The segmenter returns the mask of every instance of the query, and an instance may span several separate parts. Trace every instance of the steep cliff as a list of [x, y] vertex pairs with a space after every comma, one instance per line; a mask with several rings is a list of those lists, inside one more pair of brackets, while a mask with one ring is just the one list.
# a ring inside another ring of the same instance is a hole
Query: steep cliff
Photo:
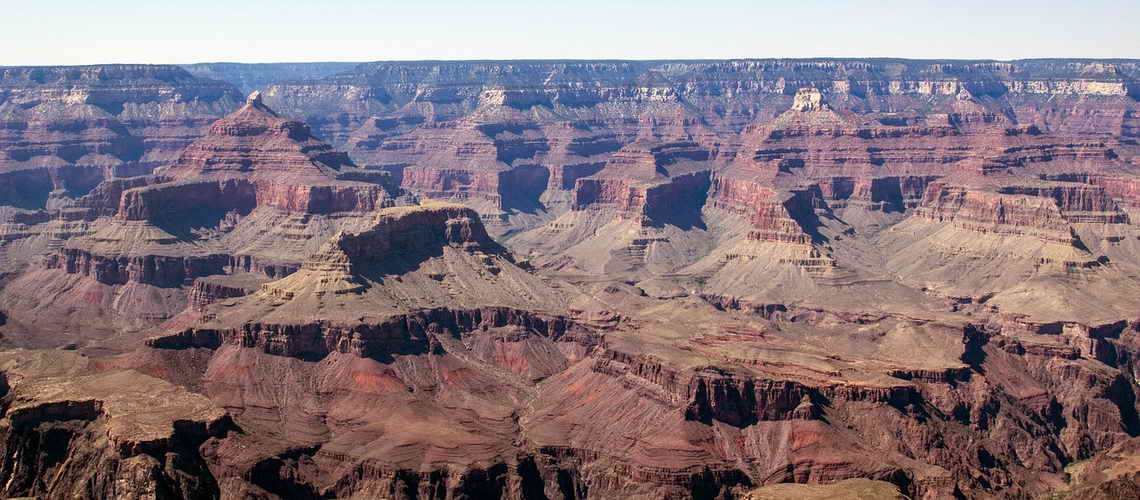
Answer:
[[351, 70], [357, 63], [331, 62], [317, 62], [315, 63], [270, 63], [256, 64], [234, 63], [203, 63], [184, 65], [180, 67], [194, 76], [231, 83], [246, 95], [254, 91], [261, 90], [274, 83], [295, 80], [305, 80], [319, 78]]
[[219, 487], [203, 459], [198, 447], [235, 429], [227, 414], [202, 395], [190, 393], [169, 383], [129, 370], [92, 374], [93, 363], [81, 355], [60, 351], [7, 351], [0, 356], [5, 382], [3, 417], [0, 421], [0, 432], [8, 459], [0, 467], [4, 495], [13, 497], [126, 498], [218, 498]]

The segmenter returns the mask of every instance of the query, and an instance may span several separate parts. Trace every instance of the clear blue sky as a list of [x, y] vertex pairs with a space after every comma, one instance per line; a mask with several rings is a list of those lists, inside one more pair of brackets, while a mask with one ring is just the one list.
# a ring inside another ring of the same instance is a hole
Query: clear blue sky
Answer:
[[555, 2], [500, 0], [475, 1], [253, 0], [140, 1], [129, 0], [1, 0], [8, 5], [0, 21], [0, 65], [134, 62], [147, 63], [413, 60], [418, 59], [610, 59], [798, 57], [1015, 58], [1060, 57], [1140, 58], [1140, 0], [1061, 1], [1043, 0], [837, 1], [833, 0], [731, 1], [566, 0]]

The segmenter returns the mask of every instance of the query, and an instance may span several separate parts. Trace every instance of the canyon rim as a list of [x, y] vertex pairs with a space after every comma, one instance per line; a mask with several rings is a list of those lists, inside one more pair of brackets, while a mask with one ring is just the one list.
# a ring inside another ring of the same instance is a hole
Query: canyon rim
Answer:
[[[521, 59], [0, 66], [0, 499], [349, 499], [432, 500], [687, 499], [1134, 499], [1140, 490], [1140, 59], [1060, 57], [967, 59], [843, 58], [643, 59]], [[329, 27], [297, 31], [288, 5], [239, 24], [254, 38], [271, 28], [294, 34], [265, 38], [289, 46]], [[338, 37], [397, 37], [402, 6], [389, 5], [383, 31], [365, 32], [346, 14]], [[213, 17], [236, 59], [247, 56], [227, 16]], [[487, 20], [475, 11], [453, 27], [442, 9], [437, 24], [456, 31]], [[696, 26], [679, 44], [698, 45], [716, 37]], [[640, 25], [624, 20], [619, 0], [612, 16], [636, 34]], [[119, 27], [92, 11], [90, 26]], [[324, 59], [354, 53], [347, 43]], [[436, 26], [433, 38], [459, 37]], [[484, 29], [473, 47], [495, 38]]]

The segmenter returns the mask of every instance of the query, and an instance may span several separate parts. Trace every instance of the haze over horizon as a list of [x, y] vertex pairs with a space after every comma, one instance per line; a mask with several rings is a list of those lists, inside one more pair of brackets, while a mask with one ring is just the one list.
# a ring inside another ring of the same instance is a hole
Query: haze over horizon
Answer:
[[50, 5], [22, 5], [0, 31], [0, 38], [11, 48], [0, 60], [0, 65], [68, 65], [114, 63], [281, 62], [409, 60], [629, 59], [723, 59], [744, 58], [889, 57], [921, 59], [1140, 58], [1140, 39], [1126, 36], [1132, 22], [1140, 18], [1140, 5], [1117, 0], [1090, 5], [1056, 1], [990, 3], [976, 0], [964, 0], [948, 10], [943, 3], [888, 1], [865, 4], [828, 0], [803, 2], [797, 6], [731, 1], [710, 6], [679, 2], [612, 1], [589, 0], [571, 5], [550, 6], [507, 0], [474, 3], [446, 0], [417, 5], [388, 1], [341, 0], [318, 6], [295, 0], [249, 1], [236, 5], [216, 0], [204, 0], [188, 5], [157, 5], [131, 0], [113, 0], [97, 3], [63, 0]]

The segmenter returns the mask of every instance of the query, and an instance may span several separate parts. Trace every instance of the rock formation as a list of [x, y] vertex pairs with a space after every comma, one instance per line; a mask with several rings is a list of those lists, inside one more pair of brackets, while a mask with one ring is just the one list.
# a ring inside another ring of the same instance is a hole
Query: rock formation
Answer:
[[1, 238], [7, 243], [0, 250], [0, 271], [9, 272], [25, 265], [37, 255], [71, 236], [87, 233], [90, 220], [114, 208], [119, 199], [114, 191], [127, 178], [145, 175], [177, 158], [185, 147], [203, 134], [207, 125], [236, 107], [242, 100], [236, 88], [224, 82], [197, 78], [177, 67], [160, 65], [105, 65], [74, 67], [9, 67], [0, 69], [0, 163]]
[[94, 361], [70, 351], [7, 351], [0, 358], [2, 368], [4, 412], [0, 425], [7, 459], [0, 469], [5, 497], [88, 498], [217, 498], [220, 491], [198, 449], [236, 429], [225, 411], [200, 394], [194, 394], [165, 381], [130, 370], [112, 370], [92, 374]]
[[[0, 475], [5, 496], [292, 498], [842, 498], [842, 494], [890, 498], [1123, 497], [1136, 490], [1135, 444], [1140, 434], [1140, 228], [1140, 62], [1048, 60], [996, 61], [827, 60], [411, 62], [344, 64], [141, 66], [0, 69], [0, 111], [9, 122], [0, 144], [0, 347], [0, 430], [7, 447]], [[242, 105], [235, 89], [252, 92]]]
[[281, 118], [261, 102], [260, 93], [254, 92], [243, 107], [211, 125], [206, 136], [191, 144], [174, 163], [147, 177], [125, 182], [115, 180], [104, 182], [95, 190], [100, 200], [117, 207], [109, 217], [97, 212], [81, 232], [49, 252], [39, 263], [7, 286], [6, 307], [18, 316], [22, 314], [67, 328], [68, 322], [87, 322], [91, 316], [109, 318], [117, 328], [136, 330], [167, 320], [186, 307], [186, 291], [198, 277], [226, 274], [258, 273], [274, 279], [297, 269], [304, 257], [337, 230], [366, 227], [374, 211], [394, 203], [393, 186], [382, 177], [373, 182], [341, 180], [337, 177], [356, 168], [345, 155], [313, 137], [304, 123]]

